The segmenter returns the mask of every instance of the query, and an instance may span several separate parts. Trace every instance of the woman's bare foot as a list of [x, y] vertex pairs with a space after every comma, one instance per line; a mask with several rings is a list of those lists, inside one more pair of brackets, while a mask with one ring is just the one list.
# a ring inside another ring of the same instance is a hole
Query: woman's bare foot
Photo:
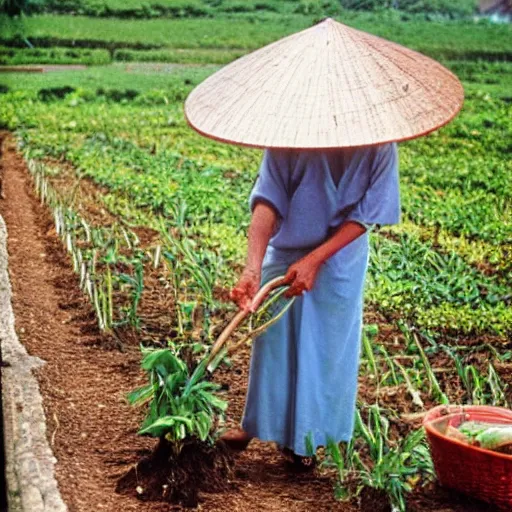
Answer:
[[219, 439], [231, 449], [237, 451], [241, 451], [245, 450], [252, 439], [250, 435], [241, 428], [237, 428], [226, 431]]

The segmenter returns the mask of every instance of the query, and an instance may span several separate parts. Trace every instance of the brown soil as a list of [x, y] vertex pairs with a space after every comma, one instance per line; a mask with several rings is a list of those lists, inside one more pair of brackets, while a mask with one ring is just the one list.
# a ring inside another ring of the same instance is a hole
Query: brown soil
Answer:
[[[139, 369], [140, 353], [135, 344], [127, 344], [123, 353], [114, 348], [116, 344], [98, 332], [90, 305], [79, 290], [77, 280], [52, 226], [51, 216], [34, 196], [31, 180], [21, 157], [15, 150], [13, 139], [0, 131], [1, 162], [4, 198], [0, 202], [0, 209], [8, 228], [9, 265], [13, 290], [13, 304], [18, 335], [30, 353], [48, 362], [38, 373], [47, 419], [48, 437], [57, 459], [56, 475], [62, 495], [71, 512], [98, 510], [114, 512], [145, 511], [161, 512], [180, 509], [160, 501], [145, 501], [115, 492], [116, 481], [155, 447], [155, 441], [135, 435], [143, 412], [129, 408], [124, 398], [128, 391], [143, 383], [144, 377]], [[334, 476], [328, 472], [304, 475], [287, 472], [285, 462], [273, 445], [253, 441], [247, 451], [238, 456], [230, 489], [221, 492], [200, 494], [201, 511], [333, 511], [377, 510], [382, 497], [371, 493], [365, 494], [363, 507], [336, 502], [333, 495]], [[217, 380], [222, 384], [230, 404], [227, 426], [235, 425], [243, 412], [247, 379], [249, 351], [245, 349], [233, 356], [231, 369], [219, 369]], [[450, 491], [444, 491], [433, 484], [425, 490], [417, 490], [411, 500], [408, 509], [412, 511], [477, 512], [491, 509], [474, 504]], [[405, 390], [400, 389], [388, 397], [394, 410], [414, 412]], [[373, 392], [372, 383], [363, 378], [361, 385], [361, 394]], [[370, 317], [370, 322], [384, 323], [380, 317]], [[409, 427], [396, 425], [398, 432]]]
[[84, 65], [75, 65], [69, 64], [71, 65], [22, 65], [4, 66], [0, 66], [0, 72], [13, 72], [17, 73], [22, 72], [45, 72], [66, 71], [70, 71], [83, 70], [88, 68]]
[[176, 454], [174, 446], [164, 439], [160, 439], [154, 451], [149, 456], [145, 457], [134, 467], [121, 477], [116, 486], [116, 492], [128, 495], [144, 501], [164, 501], [174, 504], [182, 504], [187, 507], [198, 507], [200, 491], [213, 492], [228, 491], [232, 485], [230, 481], [233, 477], [233, 454], [222, 444], [213, 447], [196, 439], [188, 439]]

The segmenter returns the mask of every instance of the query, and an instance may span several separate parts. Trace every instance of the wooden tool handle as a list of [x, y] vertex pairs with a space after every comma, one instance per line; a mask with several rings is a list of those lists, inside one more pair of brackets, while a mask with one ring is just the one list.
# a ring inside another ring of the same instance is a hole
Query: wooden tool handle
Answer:
[[271, 280], [261, 287], [257, 294], [255, 295], [251, 304], [251, 312], [255, 312], [259, 308], [261, 304], [269, 293], [276, 288], [280, 287], [286, 284], [283, 276], [279, 276]]
[[231, 321], [221, 333], [212, 347], [207, 360], [207, 366], [209, 365], [222, 348], [225, 343], [237, 326], [250, 314], [256, 311], [269, 293], [274, 289], [284, 285], [284, 276], [280, 276], [273, 279], [261, 287], [254, 297], [249, 310], [242, 310], [238, 311]]

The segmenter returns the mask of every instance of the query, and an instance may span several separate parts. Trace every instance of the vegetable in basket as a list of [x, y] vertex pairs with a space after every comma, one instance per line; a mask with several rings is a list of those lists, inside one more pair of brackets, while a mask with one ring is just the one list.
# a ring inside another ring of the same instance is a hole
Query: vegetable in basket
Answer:
[[471, 421], [465, 421], [456, 429], [450, 426], [447, 431], [447, 435], [463, 442], [489, 450], [512, 453], [512, 424], [501, 424]]

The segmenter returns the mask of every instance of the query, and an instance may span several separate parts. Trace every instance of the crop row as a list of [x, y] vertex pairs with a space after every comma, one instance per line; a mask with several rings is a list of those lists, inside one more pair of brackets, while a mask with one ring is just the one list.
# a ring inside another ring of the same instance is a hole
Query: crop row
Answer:
[[[57, 132], [48, 125], [41, 130], [41, 140], [33, 130], [24, 133], [24, 142], [36, 155], [64, 157], [80, 169], [81, 173], [110, 191], [102, 199], [112, 208], [120, 208], [115, 204], [128, 204], [128, 210], [135, 208], [159, 216], [172, 218], [176, 200], [187, 205], [186, 222], [195, 226], [196, 232], [205, 237], [210, 247], [221, 251], [224, 257], [238, 262], [242, 259], [244, 243], [243, 234], [248, 222], [246, 200], [254, 175], [242, 173], [227, 166], [199, 164], [194, 158], [187, 158], [180, 153], [163, 150], [154, 153], [138, 146], [125, 139], [107, 136], [103, 131], [93, 136], [63, 132], [71, 137], [59, 137], [59, 145], [55, 146], [51, 136]], [[368, 299], [385, 312], [407, 314], [426, 327], [448, 327], [466, 332], [487, 331], [506, 334], [510, 329], [507, 289], [510, 280], [484, 275], [451, 249], [439, 254], [433, 244], [421, 238], [421, 234], [398, 231], [396, 240], [374, 237], [372, 262], [374, 269], [371, 274]], [[123, 130], [122, 118], [117, 117], [117, 127]], [[66, 123], [65, 116], [57, 114], [60, 123]], [[490, 197], [497, 196], [497, 190], [488, 192]], [[436, 204], [438, 218], [442, 207]], [[95, 117], [88, 115], [86, 119], [88, 123]], [[499, 229], [492, 236], [499, 236]], [[509, 200], [506, 194], [502, 201]], [[226, 188], [226, 180], [231, 184]]]
[[69, 64], [100, 65], [110, 63], [110, 55], [107, 50], [97, 49], [90, 49], [52, 48], [31, 48], [23, 49], [4, 47], [0, 47], [0, 65], [46, 64]]
[[[221, 260], [215, 253], [196, 244], [183, 221], [184, 207], [177, 202], [167, 217], [158, 221], [158, 239], [151, 244], [145, 243], [129, 225], [129, 218], [115, 217], [116, 221], [103, 224], [87, 215], [87, 205], [76, 191], [76, 185], [71, 185], [67, 188], [58, 184], [61, 171], [58, 166], [46, 164], [32, 158], [32, 151], [25, 149], [29, 170], [32, 174], [36, 192], [53, 214], [56, 232], [69, 255], [81, 289], [89, 298], [96, 315], [98, 326], [103, 332], [116, 334], [124, 327], [145, 331], [148, 321], [145, 315], [155, 312], [143, 307], [147, 297], [148, 283], [152, 282], [153, 273], [157, 276], [156, 282], [168, 283], [173, 294], [172, 310], [165, 311], [165, 315], [172, 314], [176, 329], [173, 342], [179, 343], [193, 327], [205, 337], [203, 341], [209, 338], [212, 312], [219, 312], [220, 305], [213, 295], [216, 282], [225, 280]], [[197, 324], [194, 318], [197, 306], [201, 307], [201, 323]], [[162, 339], [153, 339], [152, 343], [166, 343], [168, 333], [162, 332]]]
[[0, 47], [0, 65], [55, 64], [63, 64], [101, 65], [108, 64], [114, 61], [125, 62], [160, 62], [190, 64], [226, 64], [243, 55], [246, 51], [240, 50], [204, 49], [171, 49], [149, 50], [117, 49], [112, 53], [105, 49], [74, 48], [54, 46], [56, 47], [28, 48]]

